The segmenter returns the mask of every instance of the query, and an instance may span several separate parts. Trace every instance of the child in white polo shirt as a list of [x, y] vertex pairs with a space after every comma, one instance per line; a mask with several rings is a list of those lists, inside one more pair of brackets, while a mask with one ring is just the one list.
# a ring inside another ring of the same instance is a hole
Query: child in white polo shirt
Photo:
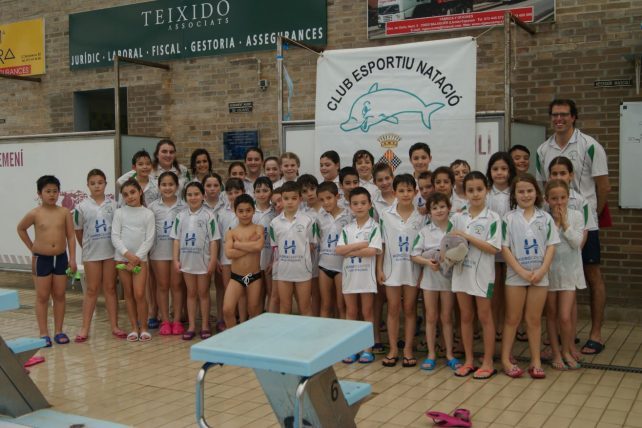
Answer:
[[556, 226], [551, 216], [540, 208], [543, 203], [543, 196], [534, 176], [528, 174], [522, 174], [515, 179], [511, 186], [511, 207], [516, 208], [505, 215], [502, 227], [502, 252], [507, 264], [506, 295], [506, 312], [502, 350], [502, 363], [506, 374], [513, 378], [522, 376], [524, 372], [510, 361], [510, 357], [517, 326], [523, 314], [526, 322], [531, 360], [528, 372], [533, 379], [540, 379], [545, 377], [540, 358], [541, 319], [548, 292], [548, 274], [555, 252], [555, 247], [560, 241]]
[[301, 201], [300, 188], [296, 182], [285, 182], [281, 188], [281, 192], [283, 204], [283, 212], [272, 220], [269, 229], [270, 239], [274, 254], [273, 259], [273, 280], [277, 281], [279, 294], [280, 313], [287, 314], [291, 313], [292, 307], [292, 296], [295, 295], [301, 315], [312, 315], [311, 305], [312, 253], [316, 244], [315, 223], [313, 218], [298, 209]]
[[[339, 195], [337, 185], [333, 182], [325, 182], [320, 184], [317, 190], [318, 198], [321, 203], [322, 207], [318, 217], [319, 227], [319, 282], [321, 297], [320, 317], [332, 317], [334, 306], [336, 306], [336, 315], [345, 320], [346, 312], [342, 291], [342, 273], [343, 257], [336, 254], [336, 247], [342, 230], [352, 219], [351, 212], [338, 206]], [[332, 304], [336, 301], [336, 305]]]
[[[359, 303], [361, 307], [361, 313], [364, 321], [373, 323], [373, 311], [374, 295], [377, 290], [377, 285], [375, 273], [376, 261], [376, 255], [381, 252], [382, 244], [378, 226], [370, 216], [371, 201], [369, 191], [362, 187], [358, 187], [349, 192], [350, 207], [355, 217], [353, 221], [343, 228], [336, 249], [336, 254], [343, 257], [343, 269], [344, 277], [342, 288], [346, 304], [346, 313], [347, 319], [358, 320]], [[367, 348], [358, 359], [360, 363], [368, 364], [374, 361], [374, 356], [371, 348]], [[344, 358], [343, 363], [354, 363], [357, 359], [357, 354]]]
[[[473, 171], [464, 178], [463, 184], [469, 204], [466, 211], [455, 213], [449, 222], [448, 231], [467, 240], [469, 244], [469, 250], [464, 260], [453, 268], [452, 289], [456, 294], [461, 317], [461, 333], [465, 356], [465, 362], [454, 374], [459, 377], [467, 376], [474, 372], [474, 379], [488, 379], [497, 373], [493, 366], [493, 358], [495, 343], [495, 331], [491, 307], [495, 276], [495, 256], [501, 247], [500, 219], [498, 215], [486, 207], [486, 199], [488, 188], [486, 177], [480, 171]], [[475, 306], [483, 331], [483, 339], [484, 353], [481, 367], [476, 370], [474, 366], [473, 343], [473, 324], [475, 316]]]
[[386, 286], [386, 293], [388, 301], [388, 312], [387, 321], [390, 350], [382, 362], [385, 367], [394, 367], [399, 359], [399, 350], [397, 344], [402, 296], [403, 302], [405, 341], [402, 365], [406, 367], [416, 367], [417, 361], [413, 354], [413, 343], [416, 326], [416, 300], [418, 292], [418, 282], [420, 267], [410, 260], [410, 250], [413, 242], [426, 221], [425, 217], [418, 212], [413, 203], [417, 191], [415, 179], [409, 174], [401, 174], [394, 178], [393, 184], [396, 200], [396, 204], [381, 213], [380, 222], [381, 235], [384, 246], [382, 254], [378, 257], [377, 276], [380, 282]]

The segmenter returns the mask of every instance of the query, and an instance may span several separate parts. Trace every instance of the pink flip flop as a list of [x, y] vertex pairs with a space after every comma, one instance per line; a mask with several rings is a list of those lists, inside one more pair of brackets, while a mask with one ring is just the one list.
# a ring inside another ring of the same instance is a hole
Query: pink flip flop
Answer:
[[29, 358], [25, 364], [24, 362], [24, 366], [25, 368], [33, 366], [37, 364], [42, 363], [45, 361], [45, 358], [41, 356], [34, 356], [30, 358]]
[[442, 427], [472, 427], [472, 424], [470, 422], [442, 412], [433, 411], [429, 411], [425, 413], [427, 417], [431, 418], [436, 425]]

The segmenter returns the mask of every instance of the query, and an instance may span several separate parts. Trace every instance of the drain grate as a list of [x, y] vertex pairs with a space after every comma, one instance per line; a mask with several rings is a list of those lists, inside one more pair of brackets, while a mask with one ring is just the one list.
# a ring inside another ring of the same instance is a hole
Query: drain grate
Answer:
[[[582, 368], [602, 370], [629, 373], [642, 373], [642, 367], [620, 366], [618, 365], [602, 364], [586, 362], [581, 362]], [[523, 357], [515, 357], [516, 360], [520, 362], [530, 362], [530, 358]], [[542, 362], [549, 362], [549, 360], [542, 359]]]

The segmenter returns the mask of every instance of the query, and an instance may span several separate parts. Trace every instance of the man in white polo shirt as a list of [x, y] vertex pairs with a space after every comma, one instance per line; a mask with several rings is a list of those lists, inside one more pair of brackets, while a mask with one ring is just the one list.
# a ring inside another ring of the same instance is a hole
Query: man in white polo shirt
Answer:
[[[556, 99], [549, 104], [549, 113], [554, 134], [538, 148], [536, 162], [538, 182], [545, 182], [548, 178], [548, 166], [555, 157], [564, 156], [572, 160], [574, 171], [573, 187], [589, 202], [593, 218], [597, 224], [599, 215], [605, 206], [610, 188], [606, 155], [603, 147], [594, 139], [574, 127], [578, 114], [574, 101], [567, 99]], [[605, 287], [600, 270], [600, 253], [599, 230], [590, 231], [583, 252], [584, 273], [591, 293], [591, 306], [592, 326], [589, 339], [582, 349], [582, 353], [591, 355], [600, 353], [604, 347], [601, 332], [603, 322], [606, 299]]]

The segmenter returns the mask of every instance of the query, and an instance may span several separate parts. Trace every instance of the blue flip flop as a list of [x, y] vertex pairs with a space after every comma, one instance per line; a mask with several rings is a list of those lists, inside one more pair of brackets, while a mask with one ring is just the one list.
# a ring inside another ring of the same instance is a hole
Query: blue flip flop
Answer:
[[68, 337], [65, 333], [59, 333], [54, 336], [54, 340], [57, 344], [61, 345], [64, 344], [68, 344], [70, 341]]
[[346, 364], [352, 364], [358, 360], [359, 359], [359, 355], [358, 354], [354, 354], [350, 356], [343, 359], [342, 362]]
[[51, 348], [52, 346], [52, 341], [50, 336], [42, 336], [41, 339], [44, 339], [46, 343], [45, 348]]
[[364, 352], [366, 351], [362, 352], [358, 362], [362, 364], [367, 364], [372, 363], [375, 359], [374, 355], [370, 352]]
[[435, 369], [436, 363], [434, 359], [426, 358], [422, 363], [420, 367], [420, 369], [426, 371], [431, 371]]
[[461, 368], [461, 363], [457, 358], [453, 358], [447, 361], [447, 366], [451, 368], [451, 370], [456, 371], [460, 366]]

